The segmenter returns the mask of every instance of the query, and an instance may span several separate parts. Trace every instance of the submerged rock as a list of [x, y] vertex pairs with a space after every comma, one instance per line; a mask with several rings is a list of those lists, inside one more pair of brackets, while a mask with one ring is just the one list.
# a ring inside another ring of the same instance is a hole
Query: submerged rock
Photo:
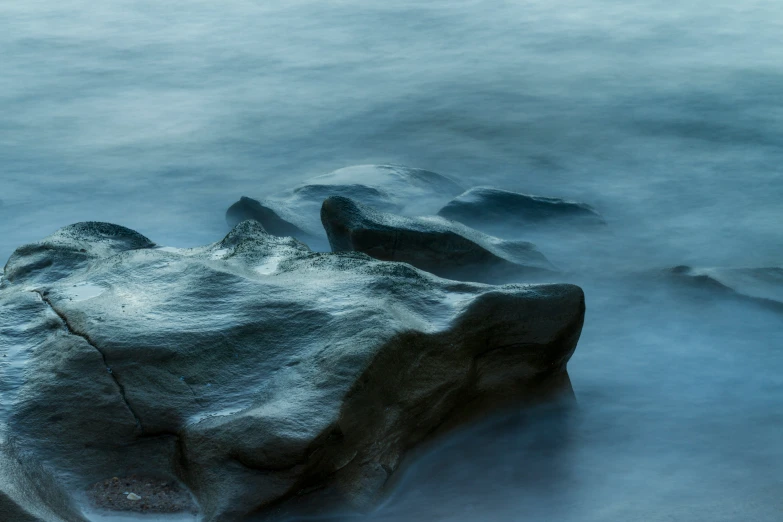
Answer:
[[403, 264], [378, 261], [360, 253], [314, 253], [296, 239], [271, 236], [256, 222], [241, 222], [221, 242], [195, 249], [154, 248], [153, 243], [127, 228], [87, 222], [64, 228], [43, 241], [19, 248], [9, 260], [0, 292], [0, 348], [10, 356], [0, 360], [0, 434], [17, 441], [21, 450], [50, 471], [51, 481], [74, 495], [109, 477], [135, 475], [182, 483], [194, 494], [206, 521], [244, 520], [250, 513], [274, 515], [276, 505], [294, 505], [316, 497], [364, 508], [375, 502], [408, 449], [444, 430], [508, 404], [527, 404], [571, 392], [566, 366], [579, 338], [584, 316], [584, 297], [580, 288], [568, 284], [487, 286], [442, 280]]
[[665, 270], [665, 273], [679, 283], [684, 283], [693, 288], [747, 300], [778, 310], [783, 311], [783, 268], [777, 267], [737, 268], [718, 267], [708, 268], [698, 268], [682, 265]]
[[344, 168], [306, 181], [297, 187], [259, 200], [243, 197], [229, 208], [226, 214], [226, 222], [232, 227], [244, 220], [251, 219], [260, 222], [268, 232], [274, 235], [296, 237], [314, 248], [324, 250], [329, 248], [319, 219], [322, 202], [329, 196], [340, 196], [347, 197], [385, 211], [404, 214], [433, 213], [448, 200], [465, 189], [448, 177], [426, 170], [394, 165], [361, 165]]
[[[241, 222], [247, 220], [253, 220], [261, 223], [267, 232], [273, 235], [280, 236], [290, 236], [302, 239], [308, 238], [310, 235], [302, 229], [280, 217], [277, 212], [267, 205], [271, 205], [277, 207], [278, 205], [271, 203], [263, 204], [259, 201], [245, 196], [241, 196], [240, 200], [230, 206], [226, 213], [226, 221], [232, 227]], [[290, 219], [297, 219], [289, 216]]]
[[593, 208], [586, 204], [555, 198], [530, 195], [486, 187], [475, 187], [465, 192], [451, 201], [439, 211], [438, 215], [457, 221], [481, 230], [495, 230], [510, 227], [516, 227], [547, 222], [559, 222], [566, 221], [589, 225], [604, 224], [603, 219]]
[[446, 278], [482, 282], [498, 282], [511, 278], [552, 273], [553, 267], [532, 243], [517, 241], [505, 241], [482, 233], [455, 222], [438, 217], [426, 217], [408, 218], [381, 212], [344, 197], [330, 197], [323, 202], [321, 216], [332, 250], [336, 252], [353, 251], [362, 252], [380, 260], [405, 262], [421, 269]]

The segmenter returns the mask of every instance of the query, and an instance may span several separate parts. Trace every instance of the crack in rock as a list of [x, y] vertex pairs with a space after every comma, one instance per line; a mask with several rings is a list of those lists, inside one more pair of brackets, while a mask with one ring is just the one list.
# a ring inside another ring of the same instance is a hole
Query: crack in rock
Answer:
[[73, 328], [65, 314], [57, 310], [45, 294], [39, 290], [33, 290], [40, 298], [62, 321], [67, 332], [72, 335], [80, 337], [99, 353], [108, 372], [118, 389], [121, 398], [129, 411], [134, 418], [137, 428], [144, 434], [144, 429], [140, 418], [127, 399], [125, 389], [119, 380], [118, 376], [114, 373], [108, 363], [105, 352], [98, 347], [89, 337], [88, 335], [77, 331]]

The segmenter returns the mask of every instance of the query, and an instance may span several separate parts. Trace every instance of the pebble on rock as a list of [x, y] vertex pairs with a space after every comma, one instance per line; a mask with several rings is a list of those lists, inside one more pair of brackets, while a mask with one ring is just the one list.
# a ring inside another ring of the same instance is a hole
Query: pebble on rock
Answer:
[[126, 477], [114, 477], [94, 484], [88, 491], [88, 496], [96, 507], [114, 511], [123, 511], [151, 513], [176, 513], [187, 512], [196, 513], [198, 510], [189, 493], [175, 482], [170, 480], [163, 480], [159, 477], [130, 475]]

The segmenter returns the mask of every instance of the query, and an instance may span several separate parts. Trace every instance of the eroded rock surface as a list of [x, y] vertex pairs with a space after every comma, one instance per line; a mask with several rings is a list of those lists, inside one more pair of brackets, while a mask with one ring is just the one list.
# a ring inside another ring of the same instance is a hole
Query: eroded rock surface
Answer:
[[[92, 223], [73, 224], [41, 242], [19, 248], [7, 263], [0, 291], [0, 352], [9, 356], [0, 359], [0, 433], [17, 442], [20, 451], [45, 467], [50, 479], [71, 496], [111, 477], [135, 475], [178, 481], [193, 493], [207, 522], [243, 520], [252, 514], [274, 514], [276, 506], [291, 505], [320, 495], [361, 509], [373, 504], [408, 449], [436, 433], [503, 405], [533, 402], [571, 391], [565, 366], [576, 345], [585, 313], [582, 289], [566, 284], [486, 286], [442, 280], [403, 264], [378, 261], [360, 253], [315, 253], [295, 239], [270, 236], [258, 223], [245, 221], [218, 243], [195, 249], [159, 248], [138, 233], [115, 225]], [[17, 479], [5, 477], [13, 483], [0, 492], [20, 489]]]
[[476, 229], [494, 232], [512, 227], [525, 227], [545, 223], [558, 223], [567, 222], [573, 224], [589, 225], [604, 224], [603, 218], [595, 210], [587, 204], [555, 198], [536, 196], [486, 187], [476, 187], [468, 190], [448, 203], [439, 211], [438, 215], [460, 222]]
[[410, 218], [382, 212], [344, 197], [329, 197], [322, 205], [321, 216], [332, 250], [336, 252], [355, 251], [364, 253], [381, 260], [409, 263], [416, 267], [446, 278], [482, 282], [499, 282], [512, 278], [551, 275], [554, 268], [532, 243], [520, 241], [507, 241], [490, 236], [449, 220], [436, 216]]
[[260, 222], [268, 232], [274, 235], [296, 237], [315, 249], [328, 251], [328, 244], [319, 218], [322, 201], [332, 195], [347, 197], [384, 211], [408, 215], [423, 213], [432, 214], [451, 198], [465, 189], [448, 177], [426, 170], [395, 165], [360, 165], [345, 168], [305, 181], [298, 187], [257, 200], [244, 196], [229, 208], [226, 214], [227, 223], [232, 227], [244, 220], [251, 219]]

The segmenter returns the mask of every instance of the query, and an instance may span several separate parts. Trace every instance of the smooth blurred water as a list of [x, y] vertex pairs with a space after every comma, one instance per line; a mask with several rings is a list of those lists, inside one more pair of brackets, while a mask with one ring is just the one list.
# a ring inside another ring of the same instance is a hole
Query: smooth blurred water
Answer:
[[159, 243], [179, 247], [213, 242], [226, 232], [223, 213], [241, 194], [260, 197], [314, 175], [353, 164], [395, 162], [452, 175], [466, 185], [485, 185], [586, 201], [600, 210], [610, 224], [607, 238], [578, 238], [520, 230], [586, 288], [589, 308], [585, 330], [570, 368], [581, 410], [575, 419], [507, 421], [461, 435], [414, 466], [390, 501], [373, 517], [379, 520], [772, 521], [783, 519], [783, 377], [783, 323], [779, 315], [739, 302], [683, 302], [678, 296], [623, 279], [631, 272], [680, 264], [716, 266], [782, 266], [783, 255], [783, 5], [777, 0], [652, 2], [610, 0], [373, 2], [146, 0], [104, 2], [31, 0], [0, 3], [0, 258], [70, 222], [104, 220], [135, 228]]

